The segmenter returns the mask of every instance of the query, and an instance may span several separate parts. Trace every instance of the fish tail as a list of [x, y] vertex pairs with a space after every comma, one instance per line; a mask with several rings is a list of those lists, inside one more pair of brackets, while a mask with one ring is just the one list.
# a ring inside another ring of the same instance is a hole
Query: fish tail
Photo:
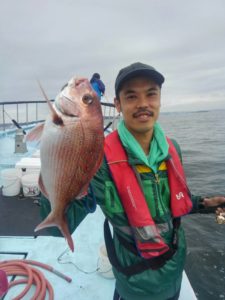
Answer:
[[68, 226], [65, 220], [62, 220], [61, 224], [57, 225], [57, 226], [60, 230], [62, 234], [65, 238], [66, 239], [70, 249], [71, 249], [72, 252], [74, 252], [74, 245], [71, 235], [69, 231]]
[[56, 226], [60, 230], [62, 234], [65, 238], [66, 239], [70, 249], [71, 249], [72, 252], [74, 252], [74, 244], [70, 233], [68, 227], [66, 220], [62, 218], [61, 220], [57, 219], [57, 220], [55, 219], [52, 213], [50, 213], [47, 218], [38, 225], [34, 230], [36, 232], [42, 229]]

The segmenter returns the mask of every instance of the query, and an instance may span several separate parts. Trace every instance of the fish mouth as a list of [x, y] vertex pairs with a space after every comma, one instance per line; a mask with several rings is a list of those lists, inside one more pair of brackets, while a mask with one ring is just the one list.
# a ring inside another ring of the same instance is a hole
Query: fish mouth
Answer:
[[76, 78], [74, 82], [76, 88], [77, 87], [78, 87], [83, 84], [88, 84], [86, 83], [90, 84], [87, 78]]

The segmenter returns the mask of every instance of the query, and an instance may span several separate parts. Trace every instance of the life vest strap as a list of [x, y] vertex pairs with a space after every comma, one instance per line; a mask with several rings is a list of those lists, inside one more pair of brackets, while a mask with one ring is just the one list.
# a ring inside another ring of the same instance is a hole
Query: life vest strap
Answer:
[[[106, 217], [104, 224], [104, 234], [105, 242], [109, 260], [113, 267], [114, 267], [120, 272], [129, 277], [130, 276], [137, 274], [149, 269], [156, 270], [164, 266], [165, 263], [172, 258], [175, 253], [177, 249], [178, 243], [178, 236], [177, 232], [180, 225], [180, 218], [173, 219], [173, 227], [174, 225], [173, 236], [172, 247], [165, 253], [157, 257], [149, 259], [144, 259], [140, 262], [126, 267], [122, 267], [117, 257], [114, 245], [113, 240], [109, 226], [108, 220]], [[121, 236], [117, 234], [117, 237], [120, 242], [127, 250], [131, 252], [135, 255], [139, 255], [136, 247]]]

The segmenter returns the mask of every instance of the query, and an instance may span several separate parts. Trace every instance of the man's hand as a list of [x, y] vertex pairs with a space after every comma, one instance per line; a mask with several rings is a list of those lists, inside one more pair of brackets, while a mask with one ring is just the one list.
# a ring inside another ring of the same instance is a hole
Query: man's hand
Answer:
[[203, 201], [204, 206], [207, 207], [213, 206], [217, 206], [221, 204], [225, 203], [225, 197], [223, 196], [217, 196], [209, 198], [204, 198]]
[[225, 208], [217, 208], [216, 211], [216, 222], [219, 224], [225, 224]]
[[220, 207], [216, 209], [216, 213], [217, 215], [224, 214], [225, 214], [225, 208], [220, 208]]

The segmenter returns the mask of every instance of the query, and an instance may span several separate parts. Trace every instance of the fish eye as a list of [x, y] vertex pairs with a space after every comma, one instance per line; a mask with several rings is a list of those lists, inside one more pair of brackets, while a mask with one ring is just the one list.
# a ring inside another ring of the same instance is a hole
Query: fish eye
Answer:
[[82, 101], [86, 104], [91, 104], [93, 101], [93, 96], [89, 94], [85, 94], [82, 99]]

